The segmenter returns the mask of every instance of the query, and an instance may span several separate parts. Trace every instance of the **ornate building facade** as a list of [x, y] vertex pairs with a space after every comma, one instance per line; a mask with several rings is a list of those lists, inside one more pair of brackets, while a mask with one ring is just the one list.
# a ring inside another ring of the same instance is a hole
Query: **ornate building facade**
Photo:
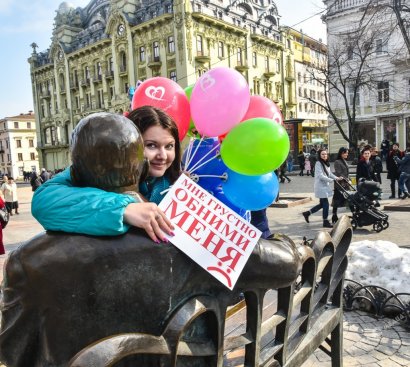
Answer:
[[36, 131], [36, 119], [32, 110], [27, 113], [22, 113], [15, 116], [5, 117], [0, 120], [0, 174], [7, 174], [15, 179], [23, 177], [23, 171], [30, 172], [34, 170], [39, 172], [39, 165], [36, 148], [37, 144]]
[[[338, 77], [337, 87], [345, 89], [345, 99], [340, 98], [341, 94], [329, 93], [332, 108], [340, 119], [344, 121], [343, 130], [348, 133], [350, 129], [355, 131], [355, 142], [359, 147], [368, 144], [379, 147], [382, 140], [387, 139], [390, 143], [399, 142], [401, 149], [410, 144], [410, 56], [390, 1], [354, 0], [349, 1], [341, 0], [326, 1], [327, 12], [324, 17], [327, 25], [329, 57], [330, 72], [334, 72]], [[335, 154], [340, 146], [347, 146], [346, 141], [335, 124], [330, 121], [329, 133], [330, 141], [330, 151]], [[347, 120], [347, 110], [354, 114], [355, 120], [353, 126], [349, 127]], [[403, 12], [409, 22], [410, 13]]]
[[327, 46], [320, 40], [316, 40], [303, 33], [292, 28], [286, 28], [287, 37], [291, 43], [291, 47], [293, 51], [295, 66], [295, 85], [298, 105], [297, 106], [296, 117], [304, 120], [299, 127], [299, 148], [305, 152], [310, 152], [311, 148], [323, 147], [328, 145], [328, 136], [327, 132], [328, 124], [328, 113], [320, 105], [314, 102], [324, 103], [326, 90], [324, 86], [314, 77], [317, 73], [316, 70], [327, 67]]
[[135, 0], [92, 0], [85, 8], [74, 8], [63, 2], [58, 8], [50, 48], [44, 52], [36, 52], [37, 44], [32, 44], [33, 51], [30, 58], [33, 95], [37, 126], [38, 146], [40, 165], [52, 170], [70, 165], [68, 147], [72, 130], [83, 116], [102, 110], [120, 113], [129, 109], [128, 89], [138, 82], [154, 76], [165, 76], [178, 82], [183, 88], [194, 83], [197, 78], [212, 67], [223, 66], [234, 68], [244, 75], [253, 94], [263, 95], [275, 101], [281, 108], [286, 119], [296, 117], [296, 98], [294, 58], [279, 21], [278, 9], [272, 0], [174, 0], [155, 1]]

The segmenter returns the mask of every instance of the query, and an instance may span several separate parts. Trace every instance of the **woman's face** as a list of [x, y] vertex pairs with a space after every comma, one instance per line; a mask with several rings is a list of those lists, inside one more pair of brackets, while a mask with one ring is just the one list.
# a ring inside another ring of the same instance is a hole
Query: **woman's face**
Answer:
[[341, 155], [342, 158], [345, 159], [348, 157], [348, 151], [344, 151]]
[[370, 159], [371, 154], [369, 150], [365, 150], [367, 151], [364, 151], [362, 155], [363, 157], [366, 161]]
[[328, 156], [328, 155], [327, 151], [323, 151], [320, 153], [320, 157], [324, 160], [327, 160]]
[[150, 164], [149, 171], [149, 176], [154, 177], [162, 177], [173, 162], [175, 158], [175, 140], [169, 131], [159, 126], [152, 126], [145, 131], [142, 135], [144, 142], [144, 156], [148, 159]]

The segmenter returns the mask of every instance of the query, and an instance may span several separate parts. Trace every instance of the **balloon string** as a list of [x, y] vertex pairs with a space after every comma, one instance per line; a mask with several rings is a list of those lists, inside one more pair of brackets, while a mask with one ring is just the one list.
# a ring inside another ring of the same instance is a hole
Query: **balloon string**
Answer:
[[198, 143], [194, 151], [187, 164], [185, 168], [185, 170], [189, 172], [189, 168], [188, 168], [196, 153], [199, 148], [200, 145], [204, 139], [204, 138], [202, 135], [201, 138]]
[[209, 155], [214, 151], [220, 147], [220, 146], [219, 142], [217, 145], [208, 152], [195, 163], [189, 170], [189, 172], [193, 172], [197, 169], [201, 167], [217, 157], [217, 155], [214, 156], [209, 159], [205, 162], [201, 164], [202, 161]]
[[224, 175], [197, 175], [197, 177], [209, 177], [222, 178], [220, 179], [227, 177]]
[[194, 172], [198, 169], [205, 165], [211, 161], [217, 158], [216, 154], [215, 156], [212, 157], [207, 160], [201, 164], [199, 165], [195, 165], [195, 166], [190, 168], [189, 173], [193, 173]]
[[189, 141], [188, 147], [187, 149], [187, 153], [185, 157], [184, 165], [183, 169], [185, 170], [186, 169], [188, 160], [190, 159], [192, 147], [193, 146], [192, 141], [193, 143], [194, 138], [191, 137]]

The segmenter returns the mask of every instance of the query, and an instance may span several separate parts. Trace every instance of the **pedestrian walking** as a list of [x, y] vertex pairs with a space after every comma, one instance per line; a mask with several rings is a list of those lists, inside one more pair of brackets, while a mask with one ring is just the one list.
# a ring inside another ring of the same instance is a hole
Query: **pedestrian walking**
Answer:
[[339, 208], [347, 206], [347, 201], [342, 194], [339, 189], [339, 185], [348, 190], [349, 174], [349, 168], [346, 160], [349, 152], [347, 148], [341, 147], [338, 152], [337, 158], [334, 163], [334, 171], [336, 176], [344, 178], [345, 180], [339, 180], [337, 185], [335, 182], [334, 189], [334, 193], [332, 201], [333, 212], [332, 215], [332, 224], [336, 223], [338, 220], [337, 212]]
[[409, 193], [410, 179], [410, 147], [407, 147], [404, 157], [401, 159], [396, 156], [394, 156], [395, 162], [399, 165], [400, 173], [398, 184], [399, 186], [399, 192], [401, 191], [402, 192], [402, 196], [398, 196], [402, 198], [400, 199], [405, 199], [410, 197]]
[[[307, 157], [305, 158], [304, 167], [306, 171], [307, 176], [310, 176], [312, 167], [311, 166], [311, 162], [309, 158], [310, 157]], [[312, 175], [313, 177], [313, 174]]]
[[315, 172], [314, 189], [315, 197], [320, 199], [318, 204], [309, 210], [302, 213], [304, 217], [306, 222], [309, 223], [309, 219], [310, 215], [322, 209], [323, 227], [328, 228], [333, 228], [332, 224], [328, 221], [329, 207], [329, 203], [328, 198], [333, 196], [333, 190], [330, 184], [336, 180], [340, 180], [342, 179], [333, 174], [330, 169], [330, 165], [328, 157], [328, 152], [324, 149], [319, 149], [318, 154], [318, 159], [315, 166]]
[[5, 200], [5, 204], [8, 212], [11, 217], [13, 214], [13, 210], [14, 208], [15, 214], [19, 214], [18, 209], [17, 187], [16, 183], [14, 181], [13, 177], [9, 177], [7, 182], [6, 182], [2, 184], [1, 189], [3, 196]]
[[370, 161], [373, 169], [375, 180], [381, 184], [382, 182], [381, 178], [381, 174], [383, 170], [382, 160], [379, 156], [378, 154], [379, 154], [378, 150], [375, 146], [370, 149], [371, 156], [370, 157]]
[[387, 160], [387, 158], [390, 148], [390, 144], [389, 140], [385, 139], [381, 142], [381, 156], [382, 160]]
[[44, 183], [50, 179], [50, 173], [44, 168], [42, 168], [40, 176], [42, 180], [42, 183]]
[[299, 153], [297, 157], [300, 170], [299, 176], [303, 176], [304, 174], [305, 159], [305, 155], [304, 155], [303, 151], [299, 151]]
[[286, 174], [287, 165], [286, 162], [283, 162], [279, 169], [279, 179], [281, 183], [285, 183], [285, 178], [289, 184], [291, 182], [291, 180]]
[[372, 165], [370, 159], [371, 156], [370, 147], [366, 146], [362, 149], [359, 161], [357, 165], [356, 172], [356, 183], [358, 186], [360, 178], [361, 179], [375, 181], [376, 181], [376, 179]]
[[309, 158], [311, 169], [311, 174], [313, 178], [315, 175], [315, 169], [316, 163], [318, 159], [318, 155], [316, 149], [313, 148], [310, 153]]
[[292, 172], [293, 170], [293, 159], [292, 152], [289, 152], [286, 162], [287, 162], [287, 168], [288, 172]]
[[31, 173], [30, 182], [32, 189], [33, 192], [37, 190], [37, 188], [41, 186], [42, 184], [42, 179], [41, 177], [37, 175], [36, 171], [34, 171]]
[[[388, 197], [391, 199], [396, 197], [396, 181], [397, 183], [400, 175], [398, 165], [395, 160], [394, 157], [402, 158], [404, 154], [399, 149], [399, 143], [394, 143], [391, 150], [389, 152], [386, 161], [387, 169], [387, 173], [388, 171], [387, 177], [390, 181], [391, 195]], [[401, 191], [398, 187], [398, 196], [401, 197]]]
[[[3, 240], [3, 228], [4, 224], [3, 221], [0, 220], [0, 255], [1, 255], [5, 254], [5, 250]], [[5, 209], [5, 203], [1, 197], [0, 198], [0, 209]]]

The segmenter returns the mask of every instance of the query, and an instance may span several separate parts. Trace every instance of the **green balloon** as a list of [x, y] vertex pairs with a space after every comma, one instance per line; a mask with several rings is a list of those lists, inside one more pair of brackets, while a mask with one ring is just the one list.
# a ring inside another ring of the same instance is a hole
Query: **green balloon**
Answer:
[[194, 86], [194, 84], [187, 86], [184, 90], [186, 95], [189, 101], [191, 97], [191, 96]]
[[290, 147], [289, 137], [285, 128], [281, 125], [270, 119], [264, 118], [254, 118], [243, 122], [231, 129], [223, 141], [221, 147], [221, 156], [224, 163], [232, 170], [239, 173], [247, 175], [262, 175], [273, 171], [279, 167], [284, 162], [288, 155]]

